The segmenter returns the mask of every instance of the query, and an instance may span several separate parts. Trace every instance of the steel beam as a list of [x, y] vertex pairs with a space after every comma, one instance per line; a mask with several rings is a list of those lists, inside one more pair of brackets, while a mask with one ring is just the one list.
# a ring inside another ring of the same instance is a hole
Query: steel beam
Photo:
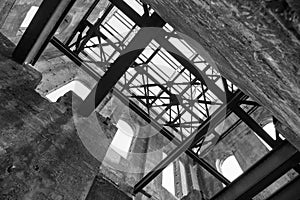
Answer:
[[[233, 124], [223, 133], [222, 134], [219, 138], [217, 142], [218, 144], [221, 141], [229, 134], [238, 126], [243, 122], [242, 119], [239, 119]], [[253, 112], [257, 110], [258, 107], [257, 106], [253, 106], [249, 111], [247, 111], [248, 116], [249, 115], [253, 113]]]
[[278, 146], [278, 142], [275, 141], [258, 123], [249, 115], [239, 106], [235, 106], [233, 109], [233, 111], [238, 117], [242, 119], [244, 123], [248, 125], [250, 129], [251, 129], [261, 138], [271, 147], [274, 148], [277, 146]]
[[240, 200], [246, 200], [250, 199], [275, 181], [289, 170], [299, 163], [300, 159], [300, 155], [296, 148], [286, 141], [272, 151], [260, 160], [229, 185], [213, 197], [211, 200], [227, 200], [231, 199]]
[[21, 64], [26, 63], [34, 64], [48, 44], [51, 38], [55, 33], [55, 32], [75, 2], [77, 0], [44, 0], [40, 6], [36, 14], [32, 20], [15, 49], [12, 56], [14, 60]]
[[72, 40], [78, 32], [82, 32], [80, 31], [86, 27], [86, 23], [88, 18], [99, 2], [101, 0], [95, 0], [91, 6], [90, 6], [88, 10], [85, 14], [84, 16], [79, 23], [65, 44], [67, 45], [65, 46], [69, 46], [69, 45], [72, 41]]
[[238, 103], [238, 102], [244, 95], [239, 89], [234, 95], [228, 102], [227, 104], [223, 104], [217, 111], [215, 111], [213, 115], [202, 123], [198, 130], [190, 135], [174, 150], [164, 159], [157, 165], [145, 176], [134, 186], [134, 194], [138, 193], [140, 191], [147, 185], [159, 174], [171, 163], [184, 152], [189, 149], [189, 148], [194, 141], [199, 139], [203, 137], [208, 131], [216, 127], [223, 118], [224, 116], [224, 111], [226, 114], [226, 110], [229, 109]]
[[284, 186], [273, 194], [266, 200], [299, 200], [300, 196], [300, 176], [297, 177], [286, 185]]
[[82, 61], [78, 56], [78, 55], [75, 54], [67, 48], [66, 49], [65, 45], [61, 42], [55, 37], [53, 37], [50, 41], [53, 46], [54, 46], [63, 53], [76, 64], [76, 65], [81, 66], [83, 62]]
[[53, 37], [50, 41], [53, 45], [61, 51], [71, 60], [93, 78], [93, 79], [97, 80], [101, 79], [100, 78], [99, 74], [94, 71], [88, 66], [73, 52], [69, 49], [61, 42], [55, 37]]

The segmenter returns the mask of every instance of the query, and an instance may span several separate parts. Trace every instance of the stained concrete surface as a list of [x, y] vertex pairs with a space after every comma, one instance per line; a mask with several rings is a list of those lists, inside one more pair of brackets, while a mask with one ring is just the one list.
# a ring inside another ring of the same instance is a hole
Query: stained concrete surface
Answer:
[[[76, 132], [72, 116], [72, 95], [69, 93], [63, 97], [56, 103], [51, 103], [42, 97], [34, 90], [41, 79], [41, 74], [30, 67], [20, 65], [11, 60], [10, 55], [15, 46], [0, 33], [0, 200], [7, 200], [78, 200], [85, 199], [88, 194], [98, 172], [101, 163], [93, 157], [90, 154], [83, 145]], [[120, 191], [115, 189], [109, 192], [113, 194]], [[99, 200], [104, 199], [99, 197]]]
[[192, 0], [188, 1], [168, 0], [143, 0], [143, 2], [149, 3], [153, 8], [157, 12], [169, 23], [179, 31], [186, 34], [198, 42], [210, 55], [221, 73], [250, 96], [254, 98], [273, 113], [286, 127], [294, 131], [284, 136], [300, 150], [300, 39], [300, 31], [299, 14], [300, 6], [298, 0], [283, 0], [279, 1], [269, 0]]

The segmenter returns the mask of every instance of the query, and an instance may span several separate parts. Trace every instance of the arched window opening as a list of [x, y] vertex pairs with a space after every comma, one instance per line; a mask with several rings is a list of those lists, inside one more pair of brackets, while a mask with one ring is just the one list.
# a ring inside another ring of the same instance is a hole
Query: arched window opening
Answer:
[[[267, 124], [262, 128], [275, 140], [278, 139], [276, 134], [276, 130], [275, 126], [273, 122], [271, 122]], [[280, 139], [284, 140], [285, 138], [280, 134], [277, 135], [281, 138]]]
[[50, 100], [52, 102], [56, 102], [58, 99], [59, 98], [66, 94], [67, 92], [72, 91], [78, 96], [82, 99], [84, 100], [88, 95], [90, 93], [90, 89], [88, 88], [83, 84], [79, 81], [77, 80], [73, 80], [67, 84], [53, 91], [46, 95], [46, 98]]
[[[162, 175], [162, 186], [166, 189], [172, 194], [175, 195], [175, 188], [174, 171], [174, 167], [172, 162], [171, 164], [170, 164], [163, 170]], [[167, 156], [164, 152], [163, 154], [163, 159]]]
[[275, 140], [276, 140], [276, 132], [275, 127], [273, 123], [274, 122], [271, 122], [267, 124], [262, 128]]
[[219, 160], [218, 159], [216, 163], [217, 169], [218, 171], [230, 181], [232, 181], [234, 180], [242, 174], [243, 172], [237, 160], [234, 155], [230, 155], [232, 156], [227, 157], [223, 162]]
[[130, 125], [126, 122], [122, 120], [119, 120], [116, 125], [118, 129], [111, 143], [110, 147], [125, 159], [127, 158], [132, 141], [134, 133], [134, 132]]
[[230, 156], [226, 159], [224, 161], [222, 165], [221, 164], [221, 169], [223, 174], [229, 181], [233, 181], [234, 180], [243, 173], [243, 172], [236, 158], [232, 155], [233, 156]]

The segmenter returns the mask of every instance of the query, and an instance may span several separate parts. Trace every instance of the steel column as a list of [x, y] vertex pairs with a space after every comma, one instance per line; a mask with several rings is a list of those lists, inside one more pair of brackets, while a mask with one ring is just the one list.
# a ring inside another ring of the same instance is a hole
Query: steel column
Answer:
[[290, 143], [286, 142], [283, 143], [260, 160], [229, 185], [213, 197], [211, 200], [227, 200], [231, 199], [240, 200], [245, 200], [250, 199], [280, 177], [297, 164], [300, 160], [299, 152]]
[[77, 0], [44, 0], [40, 6], [36, 14], [32, 20], [15, 49], [13, 53], [13, 59], [21, 64], [25, 63], [29, 63], [34, 64], [48, 44], [51, 38], [55, 33], [55, 32], [64, 18], [75, 2]]

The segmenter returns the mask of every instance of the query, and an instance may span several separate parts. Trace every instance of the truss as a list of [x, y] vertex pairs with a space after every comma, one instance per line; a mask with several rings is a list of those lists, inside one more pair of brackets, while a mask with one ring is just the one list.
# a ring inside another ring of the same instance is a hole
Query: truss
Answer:
[[[101, 12], [97, 20], [92, 21], [90, 16], [100, 1], [96, 0], [86, 13], [77, 27], [66, 42], [59, 41], [54, 35], [54, 31], [47, 36], [48, 40], [78, 65], [99, 81], [79, 110], [84, 115], [88, 116], [101, 102], [109, 92], [113, 91], [115, 96], [128, 105], [136, 113], [177, 146], [165, 159], [135, 185], [134, 194], [141, 192], [145, 193], [143, 188], [151, 181], [167, 166], [184, 152], [225, 185], [229, 185], [229, 181], [202, 158], [212, 147], [223, 139], [241, 123], [245, 123], [269, 145], [274, 149], [282, 145], [282, 139], [273, 140], [254, 119], [250, 116], [259, 106], [229, 81], [220, 75], [218, 71], [197, 53], [192, 46], [182, 39], [178, 33], [147, 5], [137, 0], [134, 0], [134, 7], [121, 0], [112, 0], [105, 10]], [[218, 132], [215, 128], [233, 112], [239, 118], [232, 125], [222, 132]], [[17, 61], [24, 61], [22, 51], [28, 49], [23, 39], [14, 54]], [[31, 62], [34, 64], [43, 50], [42, 47]], [[67, 14], [67, 8], [63, 14]], [[296, 165], [288, 165], [292, 168]], [[46, 8], [41, 7], [45, 12]]]

